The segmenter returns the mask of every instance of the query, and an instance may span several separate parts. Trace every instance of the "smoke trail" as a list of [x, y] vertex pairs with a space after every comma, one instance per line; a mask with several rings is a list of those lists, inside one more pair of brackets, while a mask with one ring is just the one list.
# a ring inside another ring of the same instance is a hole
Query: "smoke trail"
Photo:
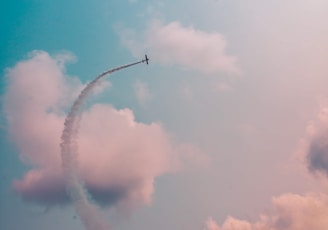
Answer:
[[109, 225], [99, 213], [96, 205], [89, 202], [88, 194], [84, 187], [82, 182], [79, 178], [77, 168], [78, 164], [77, 159], [77, 143], [76, 139], [78, 134], [80, 118], [80, 113], [81, 107], [86, 99], [100, 80], [107, 75], [119, 70], [144, 62], [144, 60], [130, 64], [121, 66], [104, 72], [99, 75], [92, 81], [86, 85], [86, 86], [81, 92], [71, 108], [65, 120], [63, 132], [61, 138], [61, 151], [62, 165], [66, 184], [66, 188], [78, 214], [87, 230], [109, 230]]

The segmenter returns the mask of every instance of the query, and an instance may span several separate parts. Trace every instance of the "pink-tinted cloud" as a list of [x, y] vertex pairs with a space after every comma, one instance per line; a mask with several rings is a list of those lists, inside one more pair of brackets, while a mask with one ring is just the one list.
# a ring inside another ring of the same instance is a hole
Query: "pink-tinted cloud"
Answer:
[[311, 172], [319, 172], [324, 174], [328, 176], [328, 108], [322, 108], [317, 118], [317, 122], [312, 124], [312, 137], [309, 144], [307, 153], [306, 158], [308, 163], [308, 167]]
[[[128, 109], [118, 110], [107, 104], [95, 104], [83, 113], [78, 141], [79, 149], [78, 161], [79, 165], [79, 173], [93, 199], [103, 206], [116, 205], [127, 208], [143, 203], [150, 203], [152, 194], [154, 189], [153, 184], [155, 178], [160, 175], [178, 170], [183, 167], [185, 158], [190, 161], [202, 159], [198, 150], [191, 145], [176, 143], [159, 123], [143, 124], [135, 121], [133, 112]], [[75, 98], [82, 85], [78, 79], [69, 77], [65, 74], [64, 63], [68, 60], [68, 56], [61, 55], [53, 57], [43, 51], [36, 51], [31, 54], [30, 58], [7, 70], [8, 85], [6, 91], [4, 101], [4, 109], [7, 119], [10, 138], [16, 144], [20, 157], [24, 163], [33, 167], [21, 179], [14, 181], [13, 185], [16, 192], [24, 199], [29, 201], [47, 205], [64, 204], [69, 203], [69, 198], [65, 191], [60, 154], [60, 137], [64, 126], [65, 112]]]
[[323, 230], [328, 229], [328, 196], [324, 194], [308, 194], [304, 196], [289, 193], [272, 199], [273, 208], [271, 214], [265, 214], [261, 215], [259, 221], [253, 222], [248, 222], [250, 221], [236, 219], [232, 217], [228, 217], [221, 227], [210, 218], [209, 218], [205, 224], [205, 230], [309, 230], [307, 229]]
[[205, 228], [204, 226], [203, 230], [220, 230], [220, 228], [216, 222], [210, 217], [210, 219], [209, 217], [205, 223]]
[[297, 153], [297, 156], [307, 168], [311, 173], [324, 175], [328, 177], [328, 108], [322, 106], [315, 119], [312, 120], [308, 125], [306, 131], [306, 136], [301, 140], [299, 150]]
[[208, 32], [196, 29], [192, 27], [184, 27], [178, 22], [172, 22], [165, 25], [155, 20], [144, 32], [143, 34], [136, 34], [135, 30], [127, 29], [123, 29], [119, 31], [122, 43], [136, 56], [140, 57], [144, 52], [148, 52], [152, 62], [156, 62], [164, 64], [177, 64], [189, 69], [198, 70], [208, 74], [224, 72], [232, 74], [238, 74], [240, 71], [237, 66], [235, 57], [227, 54], [226, 50], [227, 46], [226, 38], [222, 35], [216, 32]]

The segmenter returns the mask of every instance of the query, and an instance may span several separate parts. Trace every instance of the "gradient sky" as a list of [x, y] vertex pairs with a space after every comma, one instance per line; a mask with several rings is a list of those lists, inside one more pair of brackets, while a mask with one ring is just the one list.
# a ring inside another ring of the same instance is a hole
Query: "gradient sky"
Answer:
[[61, 182], [59, 142], [65, 114], [83, 85], [105, 70], [139, 60], [147, 53], [150, 59], [150, 65], [138, 65], [113, 74], [91, 96], [84, 109], [79, 138], [80, 161], [82, 177], [112, 229], [124, 230], [131, 229], [281, 230], [328, 229], [328, 64], [328, 0], [217, 0], [143, 1], [139, 0], [109, 1], [43, 1], [5, 0], [0, 2], [0, 66], [1, 70], [0, 93], [1, 104], [0, 125], [0, 230], [84, 229], [72, 205], [66, 199], [60, 200], [63, 187]]

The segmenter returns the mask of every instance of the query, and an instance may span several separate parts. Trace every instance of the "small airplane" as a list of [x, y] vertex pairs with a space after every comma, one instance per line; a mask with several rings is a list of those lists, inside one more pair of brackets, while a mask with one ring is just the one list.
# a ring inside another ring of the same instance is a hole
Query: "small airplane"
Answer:
[[149, 64], [148, 60], [149, 62], [149, 59], [145, 53], [145, 59], [142, 60], [142, 62], [146, 62], [147, 66]]

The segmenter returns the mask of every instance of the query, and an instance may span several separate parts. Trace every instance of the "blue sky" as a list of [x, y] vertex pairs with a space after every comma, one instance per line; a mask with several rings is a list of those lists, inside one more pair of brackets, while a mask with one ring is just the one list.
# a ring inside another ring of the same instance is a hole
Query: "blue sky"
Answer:
[[[149, 65], [138, 65], [115, 73], [106, 80], [88, 100], [84, 109], [80, 136], [81, 174], [88, 190], [97, 191], [105, 187], [103, 195], [93, 195], [98, 206], [105, 207], [101, 212], [112, 229], [206, 229], [211, 230], [256, 229], [327, 229], [328, 223], [320, 213], [328, 214], [327, 182], [328, 162], [327, 130], [328, 126], [327, 86], [328, 32], [328, 3], [324, 0], [247, 1], [235, 0], [127, 1], [1, 1], [0, 6], [0, 66], [1, 70], [0, 169], [0, 229], [85, 229], [71, 203], [57, 204], [42, 201], [42, 191], [43, 181], [55, 184], [53, 189], [64, 189], [55, 183], [49, 170], [54, 168], [57, 174], [60, 153], [57, 149], [65, 113], [83, 86], [100, 73], [110, 68], [140, 60], [146, 52], [151, 60]], [[119, 191], [113, 202], [102, 203], [101, 198], [112, 198], [113, 191]], [[33, 173], [42, 179], [39, 185], [28, 180]], [[312, 217], [305, 216], [309, 210], [314, 213]], [[54, 201], [60, 196], [54, 191]], [[36, 194], [32, 200], [29, 194]]]

